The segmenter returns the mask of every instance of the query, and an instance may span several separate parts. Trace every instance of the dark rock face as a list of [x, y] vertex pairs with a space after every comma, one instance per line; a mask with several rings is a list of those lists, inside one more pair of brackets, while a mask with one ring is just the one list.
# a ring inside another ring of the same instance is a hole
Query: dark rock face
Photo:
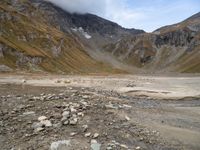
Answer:
[[193, 32], [189, 31], [180, 30], [176, 31], [170, 32], [163, 34], [165, 35], [157, 36], [155, 43], [156, 46], [158, 47], [164, 45], [169, 45], [177, 47], [180, 46], [185, 46], [191, 43], [191, 42], [194, 38], [194, 36]]

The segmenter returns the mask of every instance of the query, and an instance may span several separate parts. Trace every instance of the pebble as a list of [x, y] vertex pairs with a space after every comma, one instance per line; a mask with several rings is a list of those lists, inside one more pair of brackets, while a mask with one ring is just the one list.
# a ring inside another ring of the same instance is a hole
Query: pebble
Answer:
[[91, 144], [98, 143], [97, 140], [93, 139], [91, 140]]
[[74, 136], [78, 133], [73, 132], [69, 134], [71, 135], [69, 136]]
[[138, 146], [134, 149], [139, 150], [142, 148]]
[[70, 109], [71, 113], [76, 113], [78, 111], [72, 107]]
[[44, 120], [40, 122], [46, 127], [52, 127], [52, 125], [51, 121], [47, 120]]
[[67, 120], [62, 124], [67, 125], [69, 124], [69, 121]]
[[40, 116], [39, 118], [38, 116], [38, 121], [42, 121], [47, 119], [47, 117], [45, 116]]
[[100, 150], [101, 148], [101, 144], [99, 144], [96, 140], [92, 139], [94, 140], [91, 140], [91, 149], [94, 150]]
[[84, 113], [80, 112], [76, 114], [79, 116], [84, 117]]
[[65, 118], [69, 118], [70, 116], [70, 112], [68, 111], [64, 111], [62, 114], [63, 117]]
[[82, 126], [83, 128], [83, 132], [86, 132], [88, 128], [88, 125], [84, 125]]
[[69, 148], [70, 142], [72, 141], [68, 140], [64, 140], [60, 141], [57, 141], [52, 143], [50, 147], [50, 150], [68, 150]]
[[44, 125], [40, 122], [36, 122], [32, 124], [32, 128], [36, 129], [37, 128], [42, 127]]
[[83, 95], [82, 98], [85, 99], [89, 99], [90, 97], [86, 95]]
[[111, 150], [114, 149], [110, 146], [109, 146], [105, 149], [107, 150]]
[[125, 119], [128, 121], [130, 121], [130, 118], [127, 116], [125, 116]]
[[44, 128], [40, 127], [39, 127], [35, 129], [35, 132], [39, 132], [44, 130]]
[[29, 111], [31, 112], [24, 112], [23, 114], [24, 116], [31, 115], [35, 115], [35, 112], [33, 111]]
[[84, 101], [81, 101], [82, 104], [86, 106], [88, 106], [88, 103]]
[[120, 147], [128, 149], [128, 146], [124, 145], [125, 144], [120, 144]]
[[69, 80], [65, 80], [64, 83], [67, 84], [71, 83], [71, 81]]
[[89, 133], [87, 133], [86, 132], [85, 137], [90, 137], [91, 135], [90, 131]]
[[61, 120], [62, 123], [68, 120], [68, 118], [63, 117]]
[[93, 135], [93, 138], [97, 138], [99, 135], [100, 134], [96, 133]]
[[78, 121], [78, 119], [76, 118], [74, 118], [70, 120], [69, 123], [71, 125], [76, 125]]

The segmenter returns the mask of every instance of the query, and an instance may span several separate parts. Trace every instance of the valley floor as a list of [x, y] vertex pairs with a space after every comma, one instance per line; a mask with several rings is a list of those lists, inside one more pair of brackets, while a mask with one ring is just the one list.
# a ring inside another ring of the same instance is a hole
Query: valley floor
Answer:
[[66, 149], [73, 150], [102, 149], [115, 150], [122, 149], [141, 150], [145, 149], [149, 150], [172, 149], [200, 149], [200, 76], [155, 76], [133, 75], [97, 76], [67, 76], [45, 75], [23, 75], [1, 74], [0, 77], [0, 145], [1, 149], [41, 149], [62, 150]]

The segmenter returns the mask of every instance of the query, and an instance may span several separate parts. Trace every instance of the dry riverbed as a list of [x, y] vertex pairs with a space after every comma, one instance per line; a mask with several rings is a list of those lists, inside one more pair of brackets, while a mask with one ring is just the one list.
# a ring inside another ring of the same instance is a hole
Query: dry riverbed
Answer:
[[71, 150], [85, 150], [89, 149], [98, 150], [139, 149], [153, 149], [196, 149], [200, 149], [200, 95], [200, 77], [181, 77], [147, 76], [132, 76], [128, 75], [122, 76], [42, 76], [37, 75], [33, 76], [27, 75], [22, 76], [12, 75], [0, 75], [0, 146], [2, 150], [13, 149], [32, 149]]

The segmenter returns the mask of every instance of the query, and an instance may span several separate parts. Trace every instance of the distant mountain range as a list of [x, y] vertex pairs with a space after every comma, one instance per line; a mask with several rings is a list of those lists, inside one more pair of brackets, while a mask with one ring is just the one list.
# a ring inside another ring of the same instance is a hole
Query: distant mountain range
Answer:
[[0, 71], [21, 71], [38, 72], [65, 73], [71, 74], [78, 73], [112, 73], [129, 72], [133, 73], [144, 72], [181, 72], [196, 73], [200, 72], [200, 12], [180, 23], [163, 27], [151, 33], [146, 33], [142, 30], [134, 29], [127, 29], [122, 27], [117, 24], [94, 15], [90, 14], [71, 14], [48, 2], [41, 0], [1, 0], [0, 5], [0, 17], [1, 21], [0, 26]]

